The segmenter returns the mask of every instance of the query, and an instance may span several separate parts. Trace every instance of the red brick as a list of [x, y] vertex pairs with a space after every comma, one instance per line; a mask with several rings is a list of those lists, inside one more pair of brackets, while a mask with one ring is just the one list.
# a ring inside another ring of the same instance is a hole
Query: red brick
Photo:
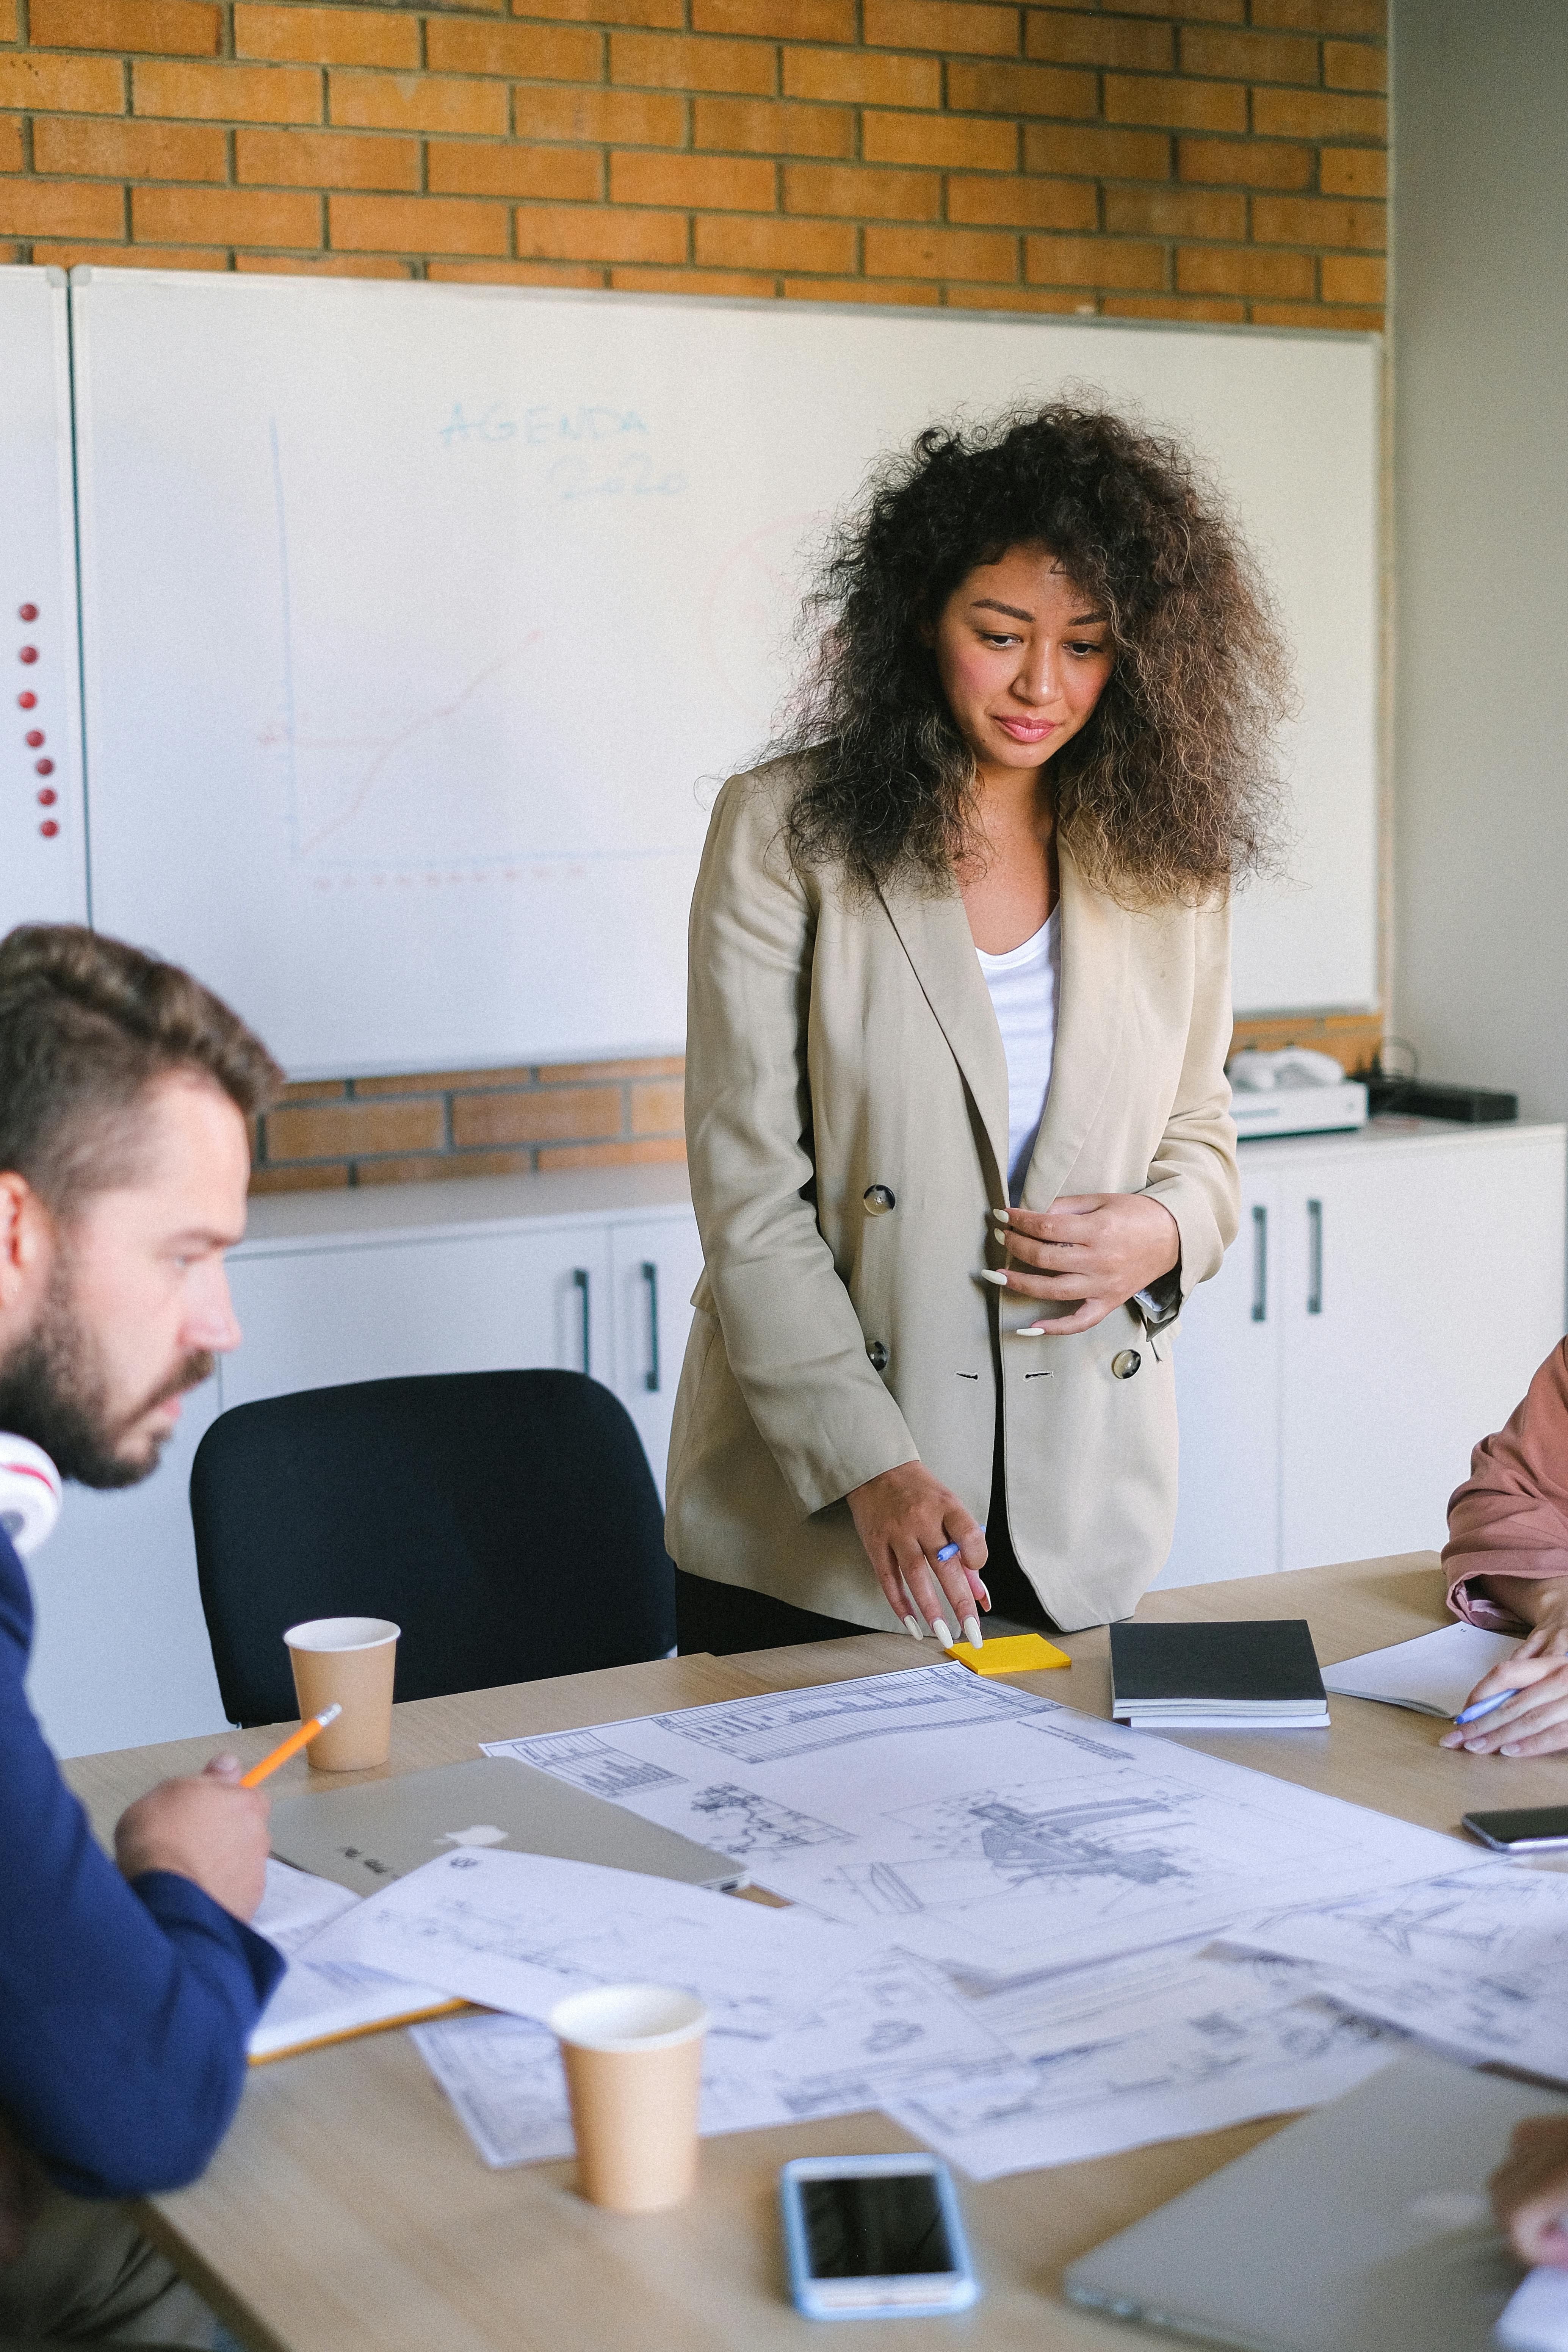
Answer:
[[313, 64], [353, 64], [416, 69], [421, 64], [417, 20], [383, 8], [255, 5], [241, 0], [235, 9], [235, 50], [237, 57]]
[[1094, 316], [1098, 306], [1095, 299], [1079, 293], [1033, 287], [999, 287], [952, 285], [943, 290], [948, 309], [1012, 311], [1039, 315]]
[[210, 0], [31, 0], [29, 14], [30, 38], [36, 46], [213, 58], [220, 51], [221, 12]]
[[123, 198], [119, 186], [107, 184], [64, 184], [28, 179], [15, 179], [0, 184], [0, 234], [19, 236], [80, 236], [117, 238], [123, 234]]
[[[614, 1079], [683, 1076], [685, 1066], [684, 1055], [676, 1055], [539, 1066], [535, 1074], [540, 1084], [570, 1084]], [[470, 1086], [483, 1081], [471, 1073], [465, 1077], [452, 1079], [453, 1086]], [[493, 1079], [495, 1073], [482, 1074]]]
[[437, 196], [333, 194], [329, 199], [330, 242], [335, 249], [504, 256], [509, 249], [507, 208], [504, 205]]
[[703, 97], [693, 101], [693, 145], [699, 149], [733, 150], [778, 155], [794, 154], [824, 157], [848, 157], [854, 147], [854, 116], [849, 109], [786, 101]]
[[36, 54], [0, 54], [0, 109], [30, 109], [119, 115], [125, 110], [123, 67], [117, 58], [52, 57]]
[[1016, 5], [978, 5], [976, 0], [864, 0], [864, 40], [870, 46], [938, 50], [946, 53], [1016, 57], [1019, 47], [1019, 12]]
[[1324, 303], [1381, 305], [1385, 298], [1386, 268], [1382, 260], [1327, 254], [1321, 259], [1321, 293]]
[[1175, 65], [1173, 37], [1170, 26], [1153, 23], [1137, 24], [1116, 18], [1036, 9], [1029, 14], [1025, 48], [1027, 57], [1066, 63], [1168, 71]]
[[683, 1090], [679, 1083], [636, 1083], [631, 1089], [630, 1123], [634, 1136], [647, 1136], [682, 1132], [684, 1124]]
[[39, 116], [34, 123], [34, 163], [38, 173], [92, 177], [223, 182], [226, 177], [226, 135], [221, 129], [127, 121], [89, 121], [79, 118]]
[[1247, 199], [1241, 194], [1207, 193], [1187, 190], [1113, 188], [1106, 192], [1105, 226], [1108, 233], [1152, 236], [1243, 239], [1247, 235]]
[[[847, 278], [830, 281], [807, 278], [786, 278], [783, 282], [784, 298], [842, 303], [869, 303], [904, 307], [938, 307], [942, 291], [936, 282], [868, 280], [862, 278]], [[958, 299], [956, 292], [950, 289], [947, 298], [951, 304]]]
[[622, 1096], [618, 1087], [605, 1086], [525, 1092], [472, 1092], [457, 1097], [452, 1102], [452, 1134], [455, 1146], [509, 1144], [552, 1139], [619, 1136], [622, 1127]]
[[23, 170], [25, 163], [22, 131], [24, 128], [19, 118], [0, 118], [0, 173], [16, 173]]
[[221, 248], [163, 247], [34, 240], [31, 250], [34, 266], [51, 265], [64, 268], [100, 264], [115, 267], [200, 271], [226, 271], [229, 256]]
[[1017, 166], [1017, 133], [1012, 122], [994, 122], [959, 117], [866, 111], [862, 121], [862, 153], [868, 163], [886, 163], [936, 168], [943, 165], [1009, 172]]
[[607, 206], [541, 206], [520, 208], [516, 215], [517, 249], [521, 257], [577, 261], [679, 262], [686, 258], [687, 240], [685, 217], [672, 213]]
[[854, 42], [857, 37], [855, 0], [692, 0], [692, 27], [695, 32], [754, 36], [795, 40]]
[[783, 86], [784, 96], [839, 103], [935, 109], [941, 104], [941, 62], [935, 58], [787, 47], [783, 51]]
[[1184, 138], [1178, 142], [1178, 173], [1183, 181], [1258, 188], [1298, 190], [1310, 186], [1313, 169], [1310, 148], [1262, 141]]
[[776, 202], [776, 166], [770, 159], [703, 156], [645, 151], [614, 153], [610, 160], [610, 199], [615, 204], [700, 207], [716, 209], [773, 212]]
[[1239, 86], [1150, 76], [1129, 78], [1108, 75], [1105, 79], [1105, 112], [1109, 121], [1165, 125], [1174, 129], [1243, 131], [1247, 127], [1247, 91]]
[[1387, 108], [1384, 100], [1320, 92], [1259, 89], [1254, 94], [1254, 130], [1261, 135], [1314, 140], [1363, 137], [1384, 142], [1387, 134]]
[[404, 1151], [439, 1148], [444, 1141], [441, 1105], [437, 1101], [403, 1104], [364, 1103], [281, 1108], [268, 1114], [265, 1122], [268, 1160], [331, 1159], [370, 1152]]
[[952, 176], [948, 186], [948, 219], [957, 224], [1091, 231], [1099, 225], [1094, 188], [1081, 181], [1021, 176]]
[[1313, 261], [1310, 256], [1260, 251], [1247, 247], [1200, 247], [1185, 248], [1177, 255], [1176, 286], [1182, 292], [1231, 294], [1246, 296], [1304, 297], [1313, 293]]
[[1387, 159], [1384, 152], [1375, 150], [1323, 148], [1320, 156], [1319, 184], [1325, 195], [1366, 199], [1384, 199], [1387, 193]]
[[542, 1148], [537, 1154], [539, 1171], [572, 1171], [593, 1167], [677, 1163], [685, 1162], [686, 1153], [683, 1139], [668, 1138], [594, 1145], [590, 1144]]
[[349, 132], [241, 129], [236, 135], [237, 177], [240, 183], [392, 191], [417, 189], [420, 184], [419, 144], [416, 139]]
[[432, 280], [599, 288], [604, 285], [605, 274], [602, 267], [548, 263], [536, 261], [520, 262], [493, 259], [462, 261], [431, 259], [426, 266], [426, 277]]
[[132, 108], [135, 114], [216, 120], [316, 124], [321, 121], [321, 73], [312, 68], [292, 66], [138, 62], [132, 67]]
[[436, 75], [397, 75], [334, 68], [329, 74], [329, 119], [336, 126], [410, 131], [418, 131], [505, 135], [508, 130], [508, 89], [503, 82]]
[[1164, 132], [1031, 123], [1025, 124], [1025, 161], [1027, 171], [1099, 177], [1164, 180], [1169, 176], [1171, 142]]
[[1253, 22], [1263, 26], [1285, 26], [1327, 34], [1363, 34], [1382, 38], [1387, 29], [1387, 0], [1253, 0]]
[[1017, 240], [1010, 235], [954, 228], [878, 226], [865, 229], [865, 268], [867, 276], [977, 279], [1002, 283], [1016, 280], [1018, 275]]
[[1181, 35], [1181, 64], [1186, 74], [1255, 82], [1295, 83], [1316, 86], [1319, 79], [1318, 42], [1281, 34], [1185, 27]]
[[1323, 45], [1323, 81], [1328, 88], [1382, 93], [1388, 88], [1387, 52], [1382, 47], [1361, 43], [1348, 43], [1330, 40]]
[[[1207, 22], [1241, 23], [1246, 16], [1246, 0], [1117, 0], [1118, 10], [1121, 14]], [[1047, 0], [1047, 5], [1056, 5], [1056, 0]]]
[[319, 247], [321, 243], [321, 202], [315, 194], [231, 189], [206, 189], [137, 186], [132, 193], [132, 229], [135, 241], [194, 245]]
[[1386, 215], [1384, 205], [1329, 199], [1258, 197], [1253, 205], [1253, 235], [1256, 242], [1383, 250], [1385, 243]]
[[[458, 1179], [478, 1174], [471, 1160], [442, 1151], [437, 1153], [367, 1158], [354, 1160], [356, 1181], [361, 1187]], [[489, 1163], [497, 1160], [509, 1163], [504, 1172], [528, 1172], [531, 1166], [531, 1155], [526, 1151], [515, 1153], [477, 1154], [472, 1157], [487, 1163], [484, 1172], [491, 1172]]]
[[1163, 287], [1165, 278], [1164, 249], [1157, 244], [1122, 242], [1105, 237], [1085, 238], [1031, 236], [1026, 240], [1026, 278], [1032, 283], [1103, 288], [1150, 289]]
[[431, 193], [593, 202], [603, 196], [603, 165], [597, 151], [581, 148], [548, 147], [521, 142], [430, 142], [427, 151], [428, 185]]
[[[526, 5], [519, 5], [515, 13], [559, 21], [588, 23], [600, 26], [679, 29], [686, 24], [684, 0], [526, 0]], [[480, 0], [481, 5], [489, 6], [492, 0]]]
[[392, 257], [322, 253], [235, 252], [234, 266], [237, 273], [281, 274], [405, 280], [411, 276], [410, 265]]
[[615, 289], [762, 299], [773, 298], [776, 291], [775, 280], [771, 275], [738, 271], [700, 270], [691, 268], [616, 265], [608, 271], [609, 285]]
[[686, 103], [684, 97], [634, 90], [593, 88], [565, 89], [532, 84], [518, 88], [513, 95], [518, 135], [545, 141], [574, 140], [626, 145], [680, 145], [685, 142]]
[[619, 32], [610, 37], [610, 73], [613, 82], [698, 91], [724, 91], [768, 96], [775, 93], [774, 50], [769, 44], [709, 37]]
[[1383, 307], [1336, 306], [1324, 303], [1310, 304], [1275, 304], [1257, 301], [1251, 305], [1251, 319], [1257, 324], [1298, 328], [1305, 327], [1350, 331], [1380, 331], [1384, 324]]
[[837, 273], [853, 271], [856, 260], [856, 229], [847, 222], [701, 215], [694, 223], [694, 257], [698, 264], [754, 270]]
[[347, 1187], [349, 1181], [349, 1166], [346, 1160], [332, 1164], [318, 1164], [306, 1169], [298, 1169], [287, 1165], [253, 1168], [247, 1190], [252, 1196], [306, 1191], [342, 1189]]
[[858, 218], [913, 221], [937, 219], [940, 209], [941, 182], [938, 174], [830, 165], [789, 165], [784, 173], [784, 206], [791, 213]]
[[511, 76], [529, 79], [595, 81], [602, 71], [602, 37], [596, 30], [483, 24], [431, 17], [426, 26], [427, 61], [432, 71]]
[[1104, 315], [1128, 318], [1196, 320], [1216, 323], [1239, 323], [1247, 319], [1247, 305], [1239, 299], [1216, 298], [1184, 298], [1166, 295], [1153, 296], [1109, 295], [1101, 305]]
[[1017, 64], [971, 65], [953, 63], [948, 68], [948, 103], [952, 110], [994, 115], [1023, 114], [1089, 119], [1098, 112], [1099, 104], [1096, 75], [1039, 65]]

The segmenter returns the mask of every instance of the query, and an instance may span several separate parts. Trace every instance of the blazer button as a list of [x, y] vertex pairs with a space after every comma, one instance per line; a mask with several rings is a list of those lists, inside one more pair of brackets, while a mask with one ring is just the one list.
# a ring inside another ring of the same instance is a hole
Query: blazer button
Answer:
[[1134, 1349], [1125, 1349], [1119, 1352], [1112, 1360], [1111, 1370], [1115, 1377], [1124, 1381], [1131, 1378], [1139, 1370], [1142, 1360], [1140, 1352]]
[[890, 1188], [879, 1182], [868, 1187], [863, 1194], [864, 1205], [868, 1215], [879, 1216], [896, 1209], [896, 1196]]
[[883, 1344], [878, 1340], [873, 1340], [868, 1343], [867, 1353], [869, 1360], [874, 1370], [880, 1373], [885, 1370], [889, 1360], [888, 1351]]

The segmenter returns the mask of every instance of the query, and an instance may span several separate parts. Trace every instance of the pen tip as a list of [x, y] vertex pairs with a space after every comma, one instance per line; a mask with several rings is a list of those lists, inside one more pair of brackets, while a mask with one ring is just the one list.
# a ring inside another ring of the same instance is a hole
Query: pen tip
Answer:
[[326, 1727], [342, 1715], [342, 1709], [340, 1703], [333, 1703], [319, 1714], [316, 1719], [320, 1727]]

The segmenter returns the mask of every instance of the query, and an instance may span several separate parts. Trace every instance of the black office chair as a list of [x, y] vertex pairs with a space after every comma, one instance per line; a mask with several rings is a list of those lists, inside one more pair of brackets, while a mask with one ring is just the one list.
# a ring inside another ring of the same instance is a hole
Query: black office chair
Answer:
[[376, 1615], [401, 1625], [395, 1696], [403, 1701], [664, 1656], [676, 1642], [672, 1566], [664, 1551], [658, 1496], [637, 1432], [622, 1403], [605, 1388], [576, 1372], [516, 1370], [394, 1379], [306, 1391], [239, 1406], [221, 1415], [199, 1444], [190, 1489], [201, 1593], [224, 1708], [238, 1726], [286, 1720], [298, 1711], [282, 1632], [293, 1623], [327, 1615]]

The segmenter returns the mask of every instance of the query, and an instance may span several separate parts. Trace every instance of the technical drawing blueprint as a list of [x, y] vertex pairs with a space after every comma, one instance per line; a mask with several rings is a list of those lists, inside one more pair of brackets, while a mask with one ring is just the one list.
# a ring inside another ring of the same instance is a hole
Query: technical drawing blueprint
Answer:
[[[1306, 1884], [1333, 1900], [1451, 1867], [1451, 1840], [1157, 1738], [1084, 1716], [1030, 1692], [983, 1683], [957, 1664], [946, 1664], [603, 1726], [593, 1736], [618, 1759], [669, 1777], [623, 1785], [616, 1800], [644, 1817], [736, 1855], [774, 1893], [982, 1980], [1229, 1929], [1289, 1903]], [[570, 1774], [579, 1762], [557, 1758], [553, 1737], [488, 1744], [486, 1751]], [[811, 1837], [788, 1832], [804, 1818]]]
[[1461, 2054], [1568, 2082], [1568, 1875], [1503, 1862], [1486, 1861], [1356, 1899], [1324, 1903], [1252, 1923], [1231, 1941], [1311, 1963], [1320, 1989], [1354, 2010], [1394, 2023]]

